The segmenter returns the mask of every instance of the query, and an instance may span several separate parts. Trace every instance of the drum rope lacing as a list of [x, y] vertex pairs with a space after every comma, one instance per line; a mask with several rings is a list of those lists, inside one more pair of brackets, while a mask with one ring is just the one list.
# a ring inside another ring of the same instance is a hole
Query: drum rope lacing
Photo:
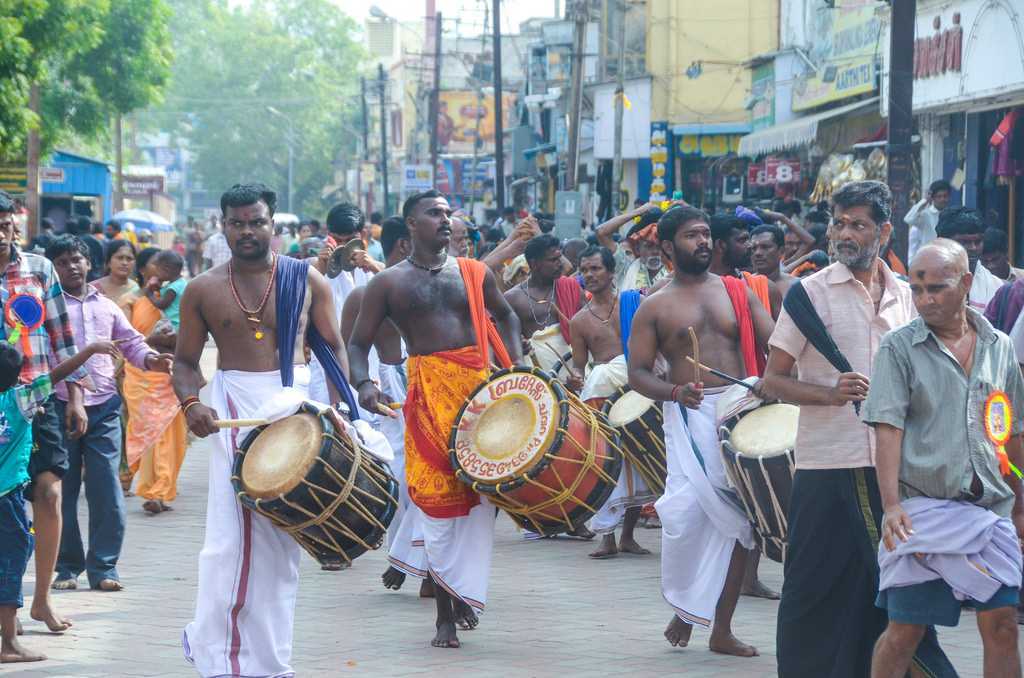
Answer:
[[[542, 527], [532, 516], [542, 513], [552, 507], [558, 507], [562, 522], [570, 527], [575, 527], [563, 505], [570, 501], [593, 512], [598, 510], [574, 495], [585, 475], [579, 474], [568, 486], [554, 466], [550, 467], [560, 485], [560, 489], [549, 487], [526, 474], [523, 480], [549, 495], [549, 499], [538, 504], [528, 505], [505, 494], [500, 485], [492, 488], [500, 501], [490, 500], [495, 504], [510, 513], [527, 520], [542, 532]], [[596, 448], [599, 436], [609, 444], [611, 451], [621, 451], [614, 442], [615, 431], [601, 422], [585, 405], [579, 404], [572, 399], [559, 401], [560, 406], [564, 404], [574, 409], [586, 419], [590, 419], [590, 441], [588, 447], [584, 448], [573, 438], [565, 427], [560, 426], [555, 430], [566, 440], [570, 440], [584, 455], [583, 460], [574, 460], [557, 457], [550, 453], [543, 455], [548, 459], [575, 464], [581, 467], [594, 467], [597, 474], [608, 482], [615, 483], [617, 479], [612, 478], [598, 465], [594, 463], [596, 459], [608, 459], [607, 455], [598, 455]], [[470, 487], [479, 492], [479, 481], [473, 481]], [[548, 513], [547, 517], [558, 519]]]
[[[630, 451], [626, 445], [621, 446], [622, 455], [630, 461], [650, 488], [659, 496], [664, 493], [664, 479], [667, 475], [667, 466], [661, 465], [655, 466], [656, 462], [665, 458], [665, 449], [663, 441], [653, 434], [649, 426], [641, 419], [637, 420], [650, 435], [650, 442], [654, 443], [655, 449], [661, 454], [660, 459], [656, 459], [650, 456], [640, 460]], [[645, 448], [649, 445], [638, 438], [627, 426], [633, 423], [632, 421], [625, 425], [617, 427], [620, 435], [626, 435], [637, 447]], [[626, 392], [620, 389], [620, 394]]]
[[[727, 475], [735, 488], [747, 497], [748, 501], [742, 501], [748, 519], [754, 526], [763, 541], [770, 542], [779, 548], [784, 557], [786, 550], [786, 542], [772, 534], [768, 518], [757, 501], [753, 484], [749, 472], [736, 461], [734, 466], [731, 462], [725, 464]], [[784, 534], [789, 531], [785, 512], [782, 507], [775, 492], [769, 492], [775, 514], [778, 518], [779, 526]], [[733, 449], [729, 442], [731, 435], [731, 429], [723, 425], [719, 434], [723, 448]], [[771, 488], [771, 483], [764, 464], [764, 456], [759, 454], [757, 461], [765, 486]], [[736, 457], [741, 455], [736, 451]], [[749, 508], [752, 504], [754, 511]]]
[[[363, 448], [358, 442], [352, 441], [351, 449], [346, 442], [331, 434], [323, 435], [344, 450], [351, 450], [352, 462], [348, 478], [344, 477], [320, 457], [316, 459], [333, 479], [343, 486], [341, 490], [327, 505], [321, 503], [319, 495], [314, 492], [309, 493], [321, 504], [321, 512], [317, 514], [287, 499], [283, 494], [276, 498], [290, 508], [306, 516], [308, 520], [294, 525], [283, 521], [280, 517], [261, 507], [262, 498], [254, 500], [257, 511], [268, 518], [284, 531], [290, 534], [314, 557], [319, 557], [307, 542], [332, 548], [348, 562], [353, 562], [332, 536], [329, 542], [306, 534], [301, 534], [303, 530], [328, 523], [342, 534], [367, 550], [375, 549], [345, 524], [332, 520], [336, 510], [348, 501], [354, 490], [364, 497], [381, 504], [395, 503], [390, 494], [378, 481], [379, 472], [370, 463], [363, 467]], [[355, 486], [355, 479], [361, 469], [389, 501], [384, 501]], [[377, 518], [364, 509], [360, 501], [349, 507], [367, 521], [382, 530], [387, 528]], [[304, 480], [304, 484], [324, 494], [330, 494], [332, 490]], [[239, 493], [240, 498], [245, 493]]]

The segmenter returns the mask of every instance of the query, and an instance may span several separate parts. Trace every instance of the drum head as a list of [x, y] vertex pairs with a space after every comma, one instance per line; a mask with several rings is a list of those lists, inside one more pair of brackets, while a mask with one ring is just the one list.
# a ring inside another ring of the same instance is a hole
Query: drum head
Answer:
[[773, 404], [756, 409], [742, 417], [733, 429], [730, 438], [731, 446], [742, 456], [772, 456], [785, 453], [795, 447], [799, 417], [799, 407], [787, 404]]
[[549, 450], [559, 424], [559, 399], [545, 377], [527, 371], [512, 371], [497, 376], [476, 392], [464, 408], [455, 433], [454, 456], [462, 470], [472, 479], [487, 484], [496, 484], [522, 474]]
[[323, 429], [318, 417], [309, 413], [300, 413], [275, 422], [263, 429], [248, 448], [241, 468], [241, 483], [247, 493], [257, 499], [273, 498], [289, 492], [305, 478], [310, 468], [319, 455], [321, 446]]
[[635, 391], [629, 390], [624, 392], [609, 408], [607, 414], [608, 423], [615, 428], [624, 426], [640, 418], [652, 407], [656, 405], [655, 401], [646, 397]]

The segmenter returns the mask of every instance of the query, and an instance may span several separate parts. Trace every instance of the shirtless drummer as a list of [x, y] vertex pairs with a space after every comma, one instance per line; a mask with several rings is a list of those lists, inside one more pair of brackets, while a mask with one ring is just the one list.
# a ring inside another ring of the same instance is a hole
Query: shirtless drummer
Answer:
[[[658, 235], [663, 254], [675, 263], [672, 281], [642, 302], [633, 321], [629, 347], [629, 384], [635, 391], [664, 404], [664, 423], [668, 473], [665, 492], [655, 505], [662, 522], [662, 589], [675, 614], [664, 634], [672, 646], [687, 646], [694, 625], [711, 626], [710, 647], [713, 651], [740, 656], [755, 656], [758, 650], [738, 640], [731, 632], [731, 622], [742, 583], [747, 550], [753, 546], [752, 529], [743, 511], [721, 495], [728, 485], [719, 450], [715, 405], [726, 383], [711, 374], [695, 375], [695, 366], [685, 359], [699, 351], [701, 363], [738, 377], [756, 374], [756, 352], [766, 345], [774, 325], [770, 316], [743, 281], [708, 273], [713, 250], [707, 214], [698, 209], [683, 205], [667, 211], [658, 222]], [[654, 362], [660, 352], [669, 364], [668, 381], [655, 375]], [[691, 341], [690, 328], [696, 332], [697, 348]]]
[[[261, 405], [280, 393], [291, 372], [294, 387], [304, 394], [308, 392], [309, 371], [305, 363], [302, 338], [311, 322], [343, 367], [345, 363], [331, 293], [323, 276], [305, 262], [276, 256], [270, 249], [276, 194], [261, 184], [235, 185], [221, 197], [224, 231], [232, 258], [192, 280], [182, 297], [173, 382], [191, 431], [201, 438], [216, 434], [211, 451], [205, 541], [200, 555], [196, 614], [182, 636], [186, 657], [202, 676], [292, 676], [290, 664], [300, 547], [291, 536], [239, 504], [231, 483], [232, 467], [238, 443], [242, 441], [248, 429], [218, 429], [214, 421], [226, 418], [252, 418]], [[198, 396], [202, 381], [199, 363], [209, 333], [218, 347], [218, 368], [211, 385], [211, 403], [200, 403]], [[283, 370], [279, 362], [278, 330], [288, 325], [294, 327], [295, 346], [283, 348], [293, 362]], [[304, 302], [276, 308], [276, 296], [301, 295], [304, 286]], [[331, 397], [337, 400], [337, 390], [332, 387]], [[294, 314], [278, 316], [281, 309]]]
[[[481, 613], [485, 604], [493, 538], [495, 508], [455, 477], [448, 458], [448, 436], [457, 415], [469, 394], [488, 377], [491, 348], [499, 365], [522, 362], [518, 319], [500, 292], [492, 272], [479, 261], [450, 257], [447, 253], [451, 236], [451, 208], [442, 193], [434, 190], [412, 195], [402, 207], [413, 249], [405, 260], [378, 273], [367, 285], [348, 349], [353, 379], [362, 406], [372, 412], [385, 399], [368, 374], [368, 353], [384, 322], [389, 319], [398, 329], [407, 347], [408, 390], [403, 411], [406, 421], [405, 469], [409, 495], [420, 515], [429, 576], [435, 582], [437, 611], [436, 634], [431, 644], [437, 647], [460, 647], [455, 625], [459, 603]], [[500, 338], [488, 330], [488, 311], [500, 329]]]

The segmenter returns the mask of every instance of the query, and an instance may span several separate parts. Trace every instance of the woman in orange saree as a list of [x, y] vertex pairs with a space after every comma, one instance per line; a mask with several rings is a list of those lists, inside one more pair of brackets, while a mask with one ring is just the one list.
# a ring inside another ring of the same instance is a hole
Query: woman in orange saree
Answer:
[[[143, 507], [148, 513], [156, 514], [171, 508], [168, 503], [176, 497], [176, 483], [187, 445], [187, 431], [177, 398], [172, 387], [170, 375], [140, 370], [125, 363], [124, 397], [129, 413], [126, 435], [126, 455], [129, 468], [139, 475], [135, 493], [144, 499]], [[145, 296], [140, 296], [132, 306], [131, 322], [134, 327], [147, 337], [147, 341], [157, 350], [173, 352], [176, 337], [169, 323], [163, 319], [162, 314]], [[138, 254], [137, 265], [141, 282], [154, 275], [150, 261], [157, 248], [147, 248]]]

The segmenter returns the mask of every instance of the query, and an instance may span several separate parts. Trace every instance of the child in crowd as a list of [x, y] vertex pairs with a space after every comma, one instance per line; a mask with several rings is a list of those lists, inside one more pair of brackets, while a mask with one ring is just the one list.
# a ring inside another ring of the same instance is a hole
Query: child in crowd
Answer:
[[115, 342], [95, 342], [56, 367], [47, 375], [40, 376], [29, 384], [21, 386], [17, 385], [24, 357], [7, 342], [0, 342], [0, 639], [0, 663], [41, 661], [45, 655], [34, 653], [18, 643], [16, 613], [23, 604], [22, 581], [33, 547], [34, 540], [25, 508], [23, 489], [29, 482], [28, 468], [33, 444], [31, 423], [40, 404], [50, 396], [53, 384], [62, 380], [84, 364], [93, 355], [115, 355], [119, 352]]
[[[89, 423], [84, 436], [66, 441], [70, 467], [64, 477], [62, 499], [63, 528], [53, 590], [76, 589], [78, 576], [85, 571], [92, 589], [116, 592], [122, 588], [117, 568], [125, 531], [125, 510], [123, 493], [119, 479], [122, 440], [120, 415], [122, 402], [117, 390], [116, 363], [105, 355], [86, 362], [86, 369], [95, 387], [83, 396]], [[137, 369], [170, 373], [173, 355], [156, 353], [146, 342], [146, 338], [132, 326], [116, 303], [87, 282], [90, 265], [87, 246], [76, 236], [62, 235], [51, 241], [45, 252], [60, 280], [70, 324], [79, 350], [92, 341], [114, 341], [125, 360]], [[88, 525], [88, 552], [84, 548], [78, 518], [78, 502], [85, 468], [86, 497], [90, 518]], [[57, 414], [63, 418], [68, 397], [63, 385], [57, 385]]]
[[180, 299], [188, 282], [181, 276], [184, 265], [184, 259], [177, 253], [172, 250], [162, 250], [154, 255], [154, 263], [158, 271], [158, 276], [147, 281], [145, 294], [153, 304], [164, 313], [164, 317], [173, 325], [175, 332], [179, 330]]

